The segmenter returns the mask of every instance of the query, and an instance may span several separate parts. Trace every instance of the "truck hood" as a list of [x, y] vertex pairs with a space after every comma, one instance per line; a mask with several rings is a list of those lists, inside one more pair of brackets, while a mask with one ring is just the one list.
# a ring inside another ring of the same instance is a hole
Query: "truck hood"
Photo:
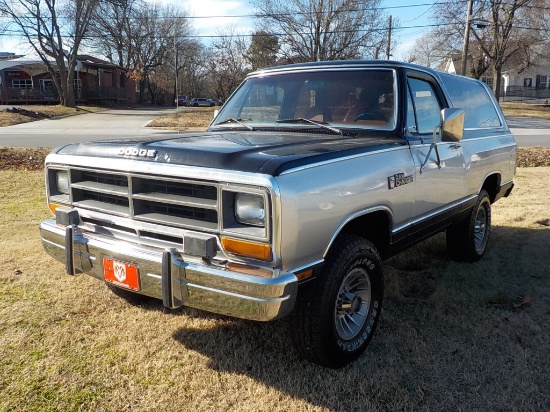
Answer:
[[56, 149], [58, 154], [99, 157], [116, 159], [127, 158], [143, 161], [212, 168], [277, 175], [288, 169], [328, 160], [340, 157], [359, 154], [383, 148], [406, 144], [406, 141], [391, 133], [377, 131], [360, 137], [345, 137], [334, 135], [289, 132], [235, 131], [211, 132], [189, 133], [170, 138], [125, 139], [96, 141], [69, 145]]

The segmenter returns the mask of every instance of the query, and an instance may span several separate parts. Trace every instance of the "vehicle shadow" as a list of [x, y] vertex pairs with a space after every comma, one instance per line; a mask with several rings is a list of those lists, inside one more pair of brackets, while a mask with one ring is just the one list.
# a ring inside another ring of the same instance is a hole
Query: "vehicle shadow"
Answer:
[[[550, 330], [547, 319], [550, 309], [550, 232], [541, 222], [541, 230], [494, 226], [489, 250], [481, 261], [472, 264], [451, 262], [447, 256], [444, 235], [439, 235], [386, 262], [386, 298], [380, 325], [367, 351], [355, 362], [340, 370], [331, 370], [300, 359], [293, 347], [288, 320], [259, 323], [220, 317], [217, 325], [209, 330], [180, 328], [172, 338], [188, 349], [209, 357], [208, 367], [215, 371], [244, 375], [295, 398], [302, 399], [312, 405], [335, 411], [366, 410], [469, 410], [528, 409], [537, 405], [550, 405], [550, 395], [545, 385], [550, 379]], [[536, 391], [538, 396], [528, 399], [517, 394]]]

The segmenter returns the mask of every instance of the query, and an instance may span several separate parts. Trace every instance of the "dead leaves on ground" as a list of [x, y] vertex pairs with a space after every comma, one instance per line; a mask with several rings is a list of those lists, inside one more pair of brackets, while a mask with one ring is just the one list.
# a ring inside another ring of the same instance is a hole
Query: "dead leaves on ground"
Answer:
[[531, 304], [533, 299], [530, 294], [526, 294], [513, 299], [499, 298], [489, 302], [490, 305], [496, 308], [509, 308], [518, 310], [523, 309]]
[[0, 147], [0, 170], [41, 170], [44, 165], [45, 156], [52, 150], [49, 148], [18, 148]]
[[550, 148], [546, 147], [530, 147], [528, 148], [519, 148], [518, 152], [517, 167], [539, 167], [550, 166]]

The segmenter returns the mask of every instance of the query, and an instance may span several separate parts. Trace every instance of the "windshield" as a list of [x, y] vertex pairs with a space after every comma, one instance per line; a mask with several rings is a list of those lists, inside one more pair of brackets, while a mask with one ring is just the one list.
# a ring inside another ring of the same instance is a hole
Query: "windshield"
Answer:
[[[255, 128], [278, 127], [311, 127], [311, 122], [343, 128], [361, 128], [391, 130], [395, 129], [395, 71], [388, 69], [363, 69], [361, 70], [322, 70], [272, 74], [248, 78], [226, 103], [214, 120], [211, 127], [242, 127], [243, 123]], [[304, 119], [313, 121], [307, 123]]]

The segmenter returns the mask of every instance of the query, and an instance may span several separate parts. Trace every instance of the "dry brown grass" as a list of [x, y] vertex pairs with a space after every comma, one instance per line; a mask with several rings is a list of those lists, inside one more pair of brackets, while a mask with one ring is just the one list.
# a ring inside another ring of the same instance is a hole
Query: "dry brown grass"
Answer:
[[186, 131], [204, 130], [208, 127], [214, 116], [214, 111], [220, 108], [216, 107], [180, 107], [171, 114], [157, 119], [148, 124], [148, 127], [152, 127], [173, 130], [188, 130]]
[[500, 104], [502, 110], [505, 115], [516, 116], [525, 116], [541, 118], [550, 119], [550, 106], [546, 105], [536, 104], [530, 104], [518, 102], [505, 102]]
[[548, 207], [550, 168], [518, 168], [517, 186], [511, 197], [494, 204], [492, 238], [486, 257], [476, 264], [458, 264], [447, 259], [443, 236], [438, 236], [386, 262], [386, 299], [380, 326], [369, 348], [359, 360], [341, 371], [327, 370], [298, 359], [289, 339], [286, 322], [253, 323], [186, 309], [167, 311], [159, 301], [143, 306], [133, 306], [111, 294], [101, 282], [86, 276], [71, 278], [64, 274], [64, 267], [43, 253], [37, 230], [38, 222], [49, 215], [45, 204], [42, 172], [0, 171], [0, 390], [0, 411], [154, 411], [158, 410], [239, 411], [549, 410], [550, 406], [550, 253], [550, 211]]
[[[96, 106], [79, 106], [75, 108], [71, 108], [58, 105], [27, 105], [25, 106], [16, 106], [23, 109], [34, 112], [45, 117], [56, 118], [91, 112], [95, 112], [105, 110], [105, 108]], [[0, 111], [0, 127], [12, 126], [12, 125], [34, 121], [36, 118], [15, 113], [11, 113], [5, 110]]]

